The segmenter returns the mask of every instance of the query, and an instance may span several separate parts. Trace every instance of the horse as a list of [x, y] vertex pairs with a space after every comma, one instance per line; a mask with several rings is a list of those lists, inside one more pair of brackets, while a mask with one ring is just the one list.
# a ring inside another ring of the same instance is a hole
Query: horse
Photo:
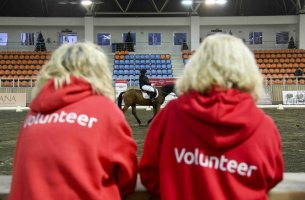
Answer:
[[[174, 84], [170, 84], [155, 88], [158, 90], [158, 96], [155, 100], [154, 106], [150, 99], [146, 99], [144, 98], [141, 90], [139, 89], [129, 89], [126, 91], [119, 94], [117, 101], [119, 108], [125, 113], [130, 106], [132, 107], [132, 113], [139, 125], [141, 125], [141, 121], [138, 117], [136, 113], [136, 105], [140, 105], [153, 106], [153, 117], [147, 121], [147, 125], [148, 124], [152, 121], [155, 116], [159, 111], [161, 106], [165, 100], [165, 97], [171, 93], [174, 92]], [[122, 100], [124, 100], [124, 106], [122, 110], [122, 107]]]

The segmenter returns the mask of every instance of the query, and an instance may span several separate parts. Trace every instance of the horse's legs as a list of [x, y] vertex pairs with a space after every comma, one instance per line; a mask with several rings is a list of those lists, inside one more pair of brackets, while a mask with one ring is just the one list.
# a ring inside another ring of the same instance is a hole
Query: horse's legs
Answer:
[[132, 105], [132, 113], [133, 115], [136, 119], [139, 125], [141, 125], [141, 122], [136, 113], [136, 105]]
[[147, 124], [151, 123], [151, 122], [157, 113], [159, 112], [161, 105], [155, 105], [157, 106], [153, 107], [153, 116], [149, 121], [148, 119]]

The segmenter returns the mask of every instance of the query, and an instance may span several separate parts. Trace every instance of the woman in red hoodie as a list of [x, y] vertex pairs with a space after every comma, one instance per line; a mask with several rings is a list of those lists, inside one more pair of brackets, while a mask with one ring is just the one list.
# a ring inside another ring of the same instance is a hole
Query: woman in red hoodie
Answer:
[[269, 190], [282, 180], [284, 167], [282, 156], [280, 135], [273, 121], [261, 110], [255, 104], [263, 90], [262, 79], [252, 52], [243, 44], [242, 40], [229, 35], [217, 34], [206, 38], [186, 66], [181, 78], [177, 82], [176, 88], [179, 98], [171, 101], [166, 106], [157, 116], [149, 128], [145, 142], [139, 169], [142, 183], [153, 196], [160, 196], [162, 200], [246, 200], [265, 200]]
[[30, 111], [20, 129], [15, 152], [12, 183], [9, 200], [99, 200], [103, 199], [116, 200], [127, 195], [133, 191], [135, 187], [137, 170], [136, 145], [131, 136], [131, 130], [123, 115], [114, 102], [114, 91], [112, 85], [112, 77], [108, 64], [107, 57], [98, 46], [90, 43], [78, 43], [76, 44], [64, 44], [55, 51], [50, 60], [41, 70], [36, 86], [33, 90], [33, 99], [30, 105]]

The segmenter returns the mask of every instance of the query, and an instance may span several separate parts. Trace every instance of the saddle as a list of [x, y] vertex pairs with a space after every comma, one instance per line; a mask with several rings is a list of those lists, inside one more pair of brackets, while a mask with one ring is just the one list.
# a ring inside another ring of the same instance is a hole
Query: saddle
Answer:
[[[151, 92], [146, 92], [148, 91], [140, 90], [142, 91], [142, 95], [144, 99], [150, 99], [150, 96]], [[157, 89], [155, 87], [154, 89], [154, 93], [153, 91], [154, 97], [155, 98], [157, 98], [159, 95], [159, 93]]]

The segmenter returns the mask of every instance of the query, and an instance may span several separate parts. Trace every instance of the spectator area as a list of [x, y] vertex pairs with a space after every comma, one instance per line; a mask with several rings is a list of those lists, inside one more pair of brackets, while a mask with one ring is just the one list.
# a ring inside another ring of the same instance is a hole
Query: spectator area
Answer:
[[33, 86], [37, 75], [42, 66], [50, 59], [51, 52], [46, 52], [24, 51], [0, 51], [0, 79], [1, 77], [0, 87], [29, 87]]
[[140, 72], [141, 69], [145, 68], [147, 71], [146, 75], [150, 78], [173, 78], [173, 72], [171, 60], [171, 54], [130, 54], [125, 51], [123, 51], [115, 54], [113, 69], [113, 79], [115, 80], [120, 79], [124, 79], [129, 81], [129, 86], [137, 86]]
[[305, 84], [304, 79], [295, 76], [294, 74], [295, 70], [299, 67], [305, 72], [305, 49], [283, 49], [281, 50], [253, 50], [260, 71], [265, 78], [265, 84]]

